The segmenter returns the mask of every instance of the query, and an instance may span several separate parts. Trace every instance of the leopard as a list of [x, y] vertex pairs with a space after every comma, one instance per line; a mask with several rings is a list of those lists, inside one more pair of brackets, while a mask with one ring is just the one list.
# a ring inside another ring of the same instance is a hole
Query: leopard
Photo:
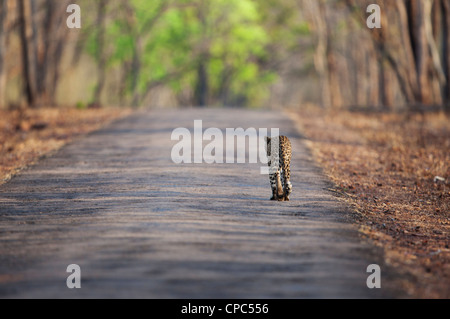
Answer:
[[[269, 176], [272, 192], [272, 196], [269, 200], [280, 201], [289, 201], [292, 190], [292, 185], [290, 181], [290, 167], [292, 152], [291, 142], [288, 137], [282, 135], [277, 137], [265, 137], [266, 145], [266, 150], [269, 168]], [[278, 154], [272, 154], [272, 141], [276, 141], [275, 138], [279, 140]]]

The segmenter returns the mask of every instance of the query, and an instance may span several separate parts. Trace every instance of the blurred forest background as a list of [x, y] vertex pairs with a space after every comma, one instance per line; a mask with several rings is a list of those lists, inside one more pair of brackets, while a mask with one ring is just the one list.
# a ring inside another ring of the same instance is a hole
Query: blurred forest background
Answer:
[[[450, 106], [450, 1], [446, 0], [264, 0], [97, 0], [0, 0], [0, 107], [75, 105], [81, 108], [91, 105], [156, 106], [160, 107], [181, 106], [294, 107], [310, 103], [336, 109], [356, 107], [389, 110], [422, 106]], [[381, 6], [382, 29], [370, 29], [366, 26], [367, 8], [373, 2]], [[81, 29], [69, 29], [65, 23], [69, 15], [65, 10], [71, 2], [81, 6]]]

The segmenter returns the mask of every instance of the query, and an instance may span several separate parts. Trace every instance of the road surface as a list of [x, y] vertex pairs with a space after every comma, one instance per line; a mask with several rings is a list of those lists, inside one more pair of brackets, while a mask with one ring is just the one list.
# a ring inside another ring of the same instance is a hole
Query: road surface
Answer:
[[[390, 275], [383, 263], [382, 252], [365, 242], [358, 235], [357, 227], [350, 222], [349, 212], [327, 189], [331, 186], [313, 162], [293, 122], [279, 112], [224, 109], [187, 109], [142, 111], [77, 140], [22, 172], [0, 188], [0, 297], [5, 298], [362, 298], [391, 297], [393, 292], [386, 288], [368, 290], [366, 269], [369, 264], [379, 264], [382, 268], [382, 283], [386, 283]], [[175, 164], [171, 158], [171, 149], [178, 142], [170, 140], [174, 128], [183, 127], [193, 132], [194, 120], [203, 120], [203, 129], [214, 127], [223, 131], [227, 128], [279, 128], [281, 134], [289, 136], [293, 144], [292, 175], [293, 192], [290, 202], [274, 202], [269, 200], [271, 193], [268, 176], [259, 174], [262, 164]], [[66, 287], [67, 267], [72, 263], [81, 267], [81, 289], [70, 289]]]

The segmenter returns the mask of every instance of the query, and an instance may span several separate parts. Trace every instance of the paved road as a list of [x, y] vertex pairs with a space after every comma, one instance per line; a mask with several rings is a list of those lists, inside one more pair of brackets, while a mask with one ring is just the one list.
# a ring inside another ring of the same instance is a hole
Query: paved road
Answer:
[[[368, 289], [366, 285], [366, 266], [373, 263], [383, 264], [380, 251], [361, 241], [355, 227], [348, 220], [348, 213], [327, 189], [330, 185], [314, 165], [293, 123], [283, 115], [267, 111], [211, 110], [190, 109], [181, 111], [142, 111], [74, 142], [25, 171], [0, 188], [0, 298], [89, 298], [93, 297], [122, 298], [355, 298], [390, 297], [392, 292], [387, 289]], [[194, 119], [203, 119], [203, 129], [210, 127], [280, 128], [281, 133], [291, 137], [293, 146], [292, 181], [294, 189], [290, 202], [272, 202], [268, 177], [260, 174], [261, 164], [176, 164], [171, 161], [171, 150], [176, 141], [170, 141], [173, 128], [185, 127], [193, 131]], [[68, 264], [78, 264], [81, 268], [81, 289], [67, 289], [66, 283]]]

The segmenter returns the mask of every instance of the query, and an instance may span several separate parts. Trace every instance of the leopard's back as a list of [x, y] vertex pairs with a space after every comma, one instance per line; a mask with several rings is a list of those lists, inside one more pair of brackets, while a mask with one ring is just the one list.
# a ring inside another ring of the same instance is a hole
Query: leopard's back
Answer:
[[[291, 159], [292, 155], [292, 148], [291, 143], [288, 137], [284, 136], [280, 136], [279, 139], [279, 145], [280, 163], [280, 167], [284, 170], [286, 170], [290, 168]], [[287, 176], [288, 180], [290, 177], [290, 170], [289, 172], [289, 176]]]

